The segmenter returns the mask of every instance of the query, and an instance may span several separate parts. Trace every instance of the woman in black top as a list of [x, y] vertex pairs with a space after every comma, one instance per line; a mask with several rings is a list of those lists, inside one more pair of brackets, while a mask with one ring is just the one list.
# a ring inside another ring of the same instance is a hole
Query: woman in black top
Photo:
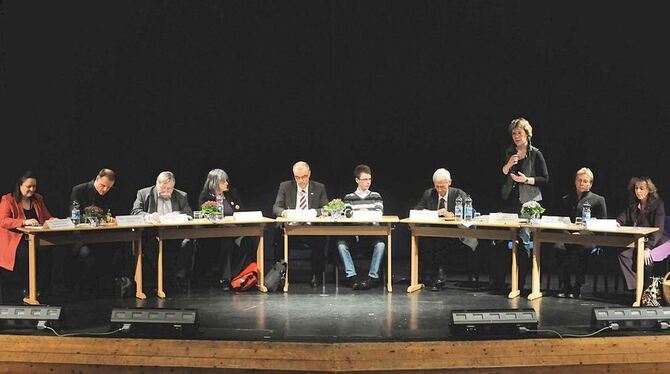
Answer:
[[[645, 243], [645, 270], [649, 272], [653, 271], [654, 260], [661, 261], [666, 257], [660, 253], [667, 252], [664, 244], [669, 241], [664, 232], [665, 214], [664, 203], [659, 197], [656, 186], [649, 177], [633, 177], [630, 181], [628, 187], [630, 204], [617, 218], [617, 224], [624, 226], [657, 227], [660, 230], [650, 235]], [[629, 290], [636, 289], [636, 273], [633, 267], [634, 248], [623, 249], [619, 256], [620, 267], [626, 281]]]
[[[544, 157], [538, 148], [531, 145], [531, 139], [533, 135], [533, 129], [527, 119], [517, 118], [512, 121], [508, 128], [513, 144], [506, 150], [501, 171], [505, 177], [502, 187], [502, 211], [508, 213], [519, 213], [523, 204], [529, 201], [538, 201], [542, 200], [541, 188], [548, 183], [549, 177]], [[519, 240], [525, 250], [519, 258], [519, 289], [522, 291], [530, 264], [529, 258], [530, 254], [530, 241], [529, 232], [521, 230]], [[492, 263], [492, 269], [498, 269], [492, 273], [492, 283], [490, 287], [494, 293], [499, 293], [505, 289], [506, 259], [500, 257], [497, 265]], [[508, 252], [501, 249], [495, 252], [499, 254]], [[507, 243], [502, 243], [501, 247], [506, 247]]]
[[[255, 259], [254, 240], [248, 237], [240, 237], [236, 238], [206, 239], [198, 240], [200, 252], [196, 259], [196, 266], [201, 269], [195, 274], [202, 274], [212, 270], [216, 275], [215, 281], [226, 291], [230, 289], [230, 279], [238, 275], [242, 269]], [[224, 216], [232, 216], [234, 212], [242, 211], [242, 203], [235, 189], [229, 189], [229, 179], [227, 173], [221, 169], [213, 169], [208, 174], [198, 200], [198, 207], [207, 201], [216, 201], [218, 196], [222, 197]]]

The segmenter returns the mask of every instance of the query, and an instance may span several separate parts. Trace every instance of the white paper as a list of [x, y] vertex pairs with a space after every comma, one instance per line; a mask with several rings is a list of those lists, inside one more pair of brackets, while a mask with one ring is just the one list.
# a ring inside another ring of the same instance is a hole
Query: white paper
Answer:
[[311, 209], [307, 210], [300, 210], [290, 209], [286, 211], [286, 218], [290, 220], [303, 221], [313, 220], [316, 219], [316, 210]]
[[589, 230], [610, 230], [615, 229], [618, 227], [616, 219], [599, 219], [591, 218], [586, 221], [586, 228]]
[[235, 212], [233, 213], [233, 217], [235, 221], [252, 221], [259, 220], [263, 218], [262, 212], [260, 211], [249, 211], [245, 212]]
[[542, 216], [540, 220], [541, 223], [548, 224], [550, 224], [571, 225], [572, 223], [569, 217], [555, 216]]
[[439, 216], [437, 210], [410, 210], [409, 217], [410, 219], [419, 220], [439, 220]]
[[160, 217], [160, 221], [161, 223], [170, 224], [180, 224], [188, 222], [188, 215], [186, 214], [180, 214], [168, 213], [170, 214], [161, 215]]
[[489, 222], [498, 222], [502, 221], [507, 222], [518, 222], [519, 219], [518, 214], [510, 213], [490, 213], [489, 216]]
[[45, 221], [44, 226], [50, 229], [72, 228], [76, 228], [73, 222], [69, 219], [55, 219], [51, 220]]
[[133, 226], [144, 225], [145, 223], [144, 216], [140, 215], [121, 215], [115, 217], [117, 225], [120, 226]]
[[382, 220], [382, 212], [380, 211], [367, 211], [357, 210], [359, 211], [354, 210], [352, 215], [352, 219], [361, 221], [365, 221], [378, 222]]

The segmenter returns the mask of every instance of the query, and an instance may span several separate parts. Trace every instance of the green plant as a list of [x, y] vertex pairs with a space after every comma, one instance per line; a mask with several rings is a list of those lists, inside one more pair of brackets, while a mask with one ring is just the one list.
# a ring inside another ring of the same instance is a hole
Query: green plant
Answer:
[[342, 211], [345, 209], [346, 205], [341, 199], [333, 199], [327, 204], [323, 207], [323, 210], [329, 212], [338, 211]]
[[521, 213], [521, 217], [528, 219], [535, 218], [539, 218], [545, 210], [537, 201], [529, 201], [522, 205]]
[[204, 215], [210, 215], [217, 214], [221, 213], [219, 206], [217, 205], [215, 201], [205, 201], [201, 206], [201, 213]]
[[106, 222], [110, 221], [111, 217], [111, 213], [109, 210], [106, 214], [103, 209], [97, 206], [91, 205], [92, 206], [85, 207], [83, 212], [83, 216], [86, 221], [89, 218], [97, 218], [101, 222]]

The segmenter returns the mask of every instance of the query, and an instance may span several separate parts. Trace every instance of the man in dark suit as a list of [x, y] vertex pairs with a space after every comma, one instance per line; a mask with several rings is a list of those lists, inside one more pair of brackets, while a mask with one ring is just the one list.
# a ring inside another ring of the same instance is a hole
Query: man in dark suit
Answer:
[[[426, 284], [432, 286], [431, 290], [436, 291], [446, 286], [446, 266], [448, 253], [454, 250], [465, 251], [470, 280], [476, 281], [474, 251], [478, 244], [476, 239], [448, 239], [422, 238], [420, 248], [421, 248], [420, 261], [421, 273]], [[447, 218], [454, 217], [455, 200], [460, 196], [463, 202], [468, 195], [462, 190], [451, 186], [452, 180], [448, 170], [441, 168], [434, 171], [433, 178], [434, 188], [426, 189], [421, 198], [414, 208], [416, 210], [437, 210], [439, 216]]]
[[[565, 244], [564, 246], [558, 245], [557, 256], [559, 275], [560, 290], [557, 295], [559, 297], [580, 298], [581, 288], [585, 281], [585, 276], [587, 269], [588, 257], [593, 249], [593, 245], [587, 245]], [[590, 213], [592, 218], [603, 219], [607, 218], [607, 211], [605, 198], [590, 191], [594, 178], [592, 171], [585, 167], [578, 170], [575, 177], [575, 192], [562, 197], [561, 210], [561, 215], [572, 218], [578, 217], [582, 217], [583, 207], [587, 202], [590, 206]], [[570, 273], [575, 272], [575, 284], [571, 285]], [[574, 272], [569, 270], [574, 268]]]
[[[147, 222], [160, 222], [160, 216], [172, 213], [182, 213], [192, 216], [192, 210], [188, 202], [187, 193], [174, 188], [175, 184], [175, 178], [173, 172], [163, 171], [157, 176], [156, 185], [144, 188], [139, 190], [131, 212], [134, 215], [142, 215]], [[193, 243], [192, 239], [174, 240], [165, 241], [166, 254], [177, 251], [176, 259], [166, 260], [166, 274], [170, 274], [176, 288], [180, 291], [186, 291], [188, 282], [189, 273], [192, 267]], [[156, 240], [151, 240], [146, 244], [151, 244], [155, 247]]]
[[[293, 170], [294, 180], [282, 182], [279, 186], [275, 202], [273, 206], [273, 213], [278, 217], [285, 217], [288, 209], [307, 210], [316, 210], [317, 216], [321, 214], [321, 208], [329, 203], [324, 185], [318, 182], [310, 180], [311, 172], [309, 165], [303, 161], [298, 161], [293, 166]], [[291, 242], [292, 246], [305, 246], [310, 248], [312, 252], [312, 277], [310, 284], [314, 287], [321, 283], [324, 266], [324, 252], [325, 240], [321, 237], [292, 237]], [[275, 258], [280, 258], [279, 254], [283, 252], [283, 240], [275, 240]], [[277, 232], [276, 239], [281, 238], [281, 233]]]

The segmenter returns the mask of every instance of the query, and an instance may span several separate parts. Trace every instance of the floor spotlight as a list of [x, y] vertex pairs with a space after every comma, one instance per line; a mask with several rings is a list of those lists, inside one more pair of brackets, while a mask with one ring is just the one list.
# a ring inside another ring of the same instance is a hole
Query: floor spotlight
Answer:
[[592, 326], [595, 328], [602, 328], [616, 323], [618, 329], [626, 329], [639, 330], [643, 329], [662, 330], [667, 330], [670, 326], [670, 307], [594, 307], [592, 317]]
[[483, 309], [481, 310], [455, 310], [451, 311], [450, 328], [452, 334], [460, 337], [473, 338], [498, 337], [503, 336], [510, 337], [529, 336], [528, 330], [537, 330], [538, 322], [534, 309], [502, 309], [492, 310]]
[[36, 322], [37, 329], [41, 330], [47, 327], [57, 324], [61, 316], [61, 307], [51, 306], [8, 306], [2, 305], [0, 308], [0, 320], [5, 321], [23, 321]]

